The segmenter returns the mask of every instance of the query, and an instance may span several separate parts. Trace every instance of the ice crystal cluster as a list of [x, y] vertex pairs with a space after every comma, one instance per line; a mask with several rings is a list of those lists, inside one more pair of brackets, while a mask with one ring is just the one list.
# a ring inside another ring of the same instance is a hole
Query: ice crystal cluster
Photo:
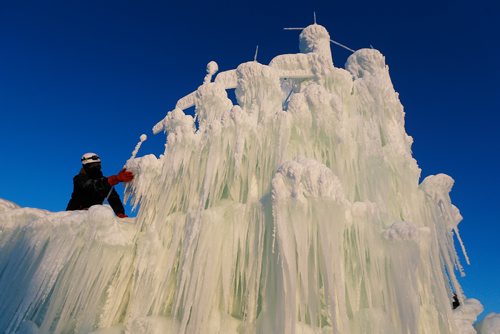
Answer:
[[[428, 177], [419, 184], [420, 170], [411, 152], [412, 138], [405, 133], [403, 108], [392, 85], [383, 54], [373, 49], [360, 49], [350, 56], [344, 69], [333, 66], [329, 32], [317, 23], [304, 29], [300, 36], [300, 53], [279, 55], [266, 65], [253, 61], [216, 74], [220, 66], [210, 61], [202, 86], [179, 100], [175, 108], [153, 128], [156, 134], [166, 133], [165, 152], [158, 158], [153, 155], [135, 157], [140, 143], [126, 166], [137, 175], [126, 192], [140, 208], [134, 224], [116, 218], [108, 206], [95, 206], [86, 211], [52, 213], [35, 209], [19, 208], [3, 200], [0, 207], [0, 328], [9, 333], [364, 333], [383, 334], [420, 333], [476, 333], [472, 325], [483, 306], [476, 300], [466, 298], [455, 276], [463, 270], [454, 246], [454, 237], [461, 243], [457, 226], [462, 217], [448, 197], [454, 180], [443, 174]], [[453, 312], [450, 300], [455, 292], [463, 304]], [[494, 315], [481, 328], [493, 328], [499, 318]], [[235, 89], [237, 104], [228, 99], [228, 91]]]

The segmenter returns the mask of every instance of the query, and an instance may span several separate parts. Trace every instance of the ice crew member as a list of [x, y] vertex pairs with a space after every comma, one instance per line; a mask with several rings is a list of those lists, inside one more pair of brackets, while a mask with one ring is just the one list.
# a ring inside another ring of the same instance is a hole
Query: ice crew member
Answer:
[[80, 173], [73, 178], [74, 187], [71, 198], [67, 206], [66, 210], [84, 210], [89, 208], [90, 206], [102, 204], [106, 198], [117, 216], [121, 218], [127, 217], [123, 205], [119, 196], [113, 186], [121, 182], [129, 182], [134, 178], [133, 174], [125, 169], [121, 171], [116, 175], [106, 177], [102, 174], [100, 157], [94, 153], [86, 153], [81, 157], [82, 167]]

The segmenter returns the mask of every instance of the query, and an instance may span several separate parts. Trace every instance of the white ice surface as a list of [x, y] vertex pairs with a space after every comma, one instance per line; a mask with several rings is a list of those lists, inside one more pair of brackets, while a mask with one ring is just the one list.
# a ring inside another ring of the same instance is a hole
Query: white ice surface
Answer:
[[461, 304], [457, 309], [453, 310], [453, 315], [457, 324], [457, 334], [475, 334], [476, 330], [474, 329], [473, 324], [477, 318], [478, 315], [483, 312], [483, 307], [479, 301], [471, 298], [472, 299], [467, 299], [461, 303]]
[[476, 331], [477, 329], [478, 334], [500, 334], [500, 314], [498, 313], [490, 313], [483, 319], [477, 324], [475, 325]]
[[0, 212], [2, 212], [13, 209], [18, 208], [20, 206], [10, 201], [3, 199], [0, 198]]
[[[110, 314], [118, 314], [123, 306], [123, 286], [117, 286], [130, 280], [130, 272], [133, 256], [133, 245], [136, 227], [132, 224], [121, 224], [109, 206], [93, 206], [87, 211], [58, 212], [54, 213], [42, 210], [27, 208], [15, 208], [0, 212], [0, 328], [2, 332], [11, 333], [19, 329], [23, 332], [39, 328], [41, 333], [74, 331], [79, 332], [89, 332], [102, 319], [102, 325], [108, 324], [103, 318]], [[82, 316], [75, 318], [75, 312]]]

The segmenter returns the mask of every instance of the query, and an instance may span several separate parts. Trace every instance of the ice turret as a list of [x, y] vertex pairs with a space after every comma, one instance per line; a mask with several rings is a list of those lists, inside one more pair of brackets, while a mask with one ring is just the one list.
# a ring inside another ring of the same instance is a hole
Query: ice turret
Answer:
[[320, 25], [316, 24], [312, 24], [305, 28], [301, 33], [299, 38], [300, 42], [300, 52], [305, 53], [316, 53], [320, 55], [326, 59], [328, 63], [333, 65], [333, 61], [330, 46], [330, 36], [326, 28]]

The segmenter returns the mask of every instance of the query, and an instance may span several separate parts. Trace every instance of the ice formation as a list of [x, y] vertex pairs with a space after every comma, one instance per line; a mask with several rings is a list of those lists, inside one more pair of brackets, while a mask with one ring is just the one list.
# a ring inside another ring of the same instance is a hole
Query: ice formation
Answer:
[[130, 161], [131, 160], [135, 159], [138, 152], [143, 142], [147, 140], [147, 136], [146, 134], [142, 134], [139, 141], [135, 147], [131, 155]]
[[[125, 192], [140, 209], [135, 224], [124, 224], [104, 205], [85, 211], [54, 213], [0, 204], [0, 329], [8, 333], [265, 333], [474, 333], [472, 325], [481, 307], [476, 300], [466, 299], [454, 272], [462, 268], [454, 244], [461, 215], [448, 196], [454, 180], [443, 174], [428, 177], [419, 185], [420, 170], [411, 153], [412, 138], [405, 133], [403, 108], [392, 85], [384, 57], [377, 49], [358, 50], [348, 59], [345, 70], [333, 66], [329, 35], [325, 28], [315, 24], [304, 29], [300, 36], [300, 54], [277, 55], [267, 66], [254, 61], [217, 73], [219, 66], [210, 61], [203, 83], [197, 90], [180, 99], [173, 110], [154, 126], [153, 132], [168, 134], [163, 156], [132, 157], [125, 166], [137, 175]], [[452, 312], [451, 293], [456, 292], [463, 305]], [[228, 89], [236, 90], [237, 106], [227, 96]], [[494, 317], [482, 323], [484, 328], [499, 321]], [[193, 106], [198, 123], [186, 111]]]
[[4, 200], [5, 199], [0, 199], [0, 213], [9, 210], [18, 208], [20, 207], [16, 204], [10, 201]]
[[478, 333], [487, 334], [500, 334], [500, 314], [496, 313], [490, 313], [482, 320], [475, 326], [478, 332]]
[[455, 320], [458, 329], [457, 334], [475, 334], [476, 332], [472, 325], [475, 320], [479, 314], [483, 311], [483, 307], [478, 300], [471, 298], [464, 301], [461, 306], [454, 310], [453, 313]]

